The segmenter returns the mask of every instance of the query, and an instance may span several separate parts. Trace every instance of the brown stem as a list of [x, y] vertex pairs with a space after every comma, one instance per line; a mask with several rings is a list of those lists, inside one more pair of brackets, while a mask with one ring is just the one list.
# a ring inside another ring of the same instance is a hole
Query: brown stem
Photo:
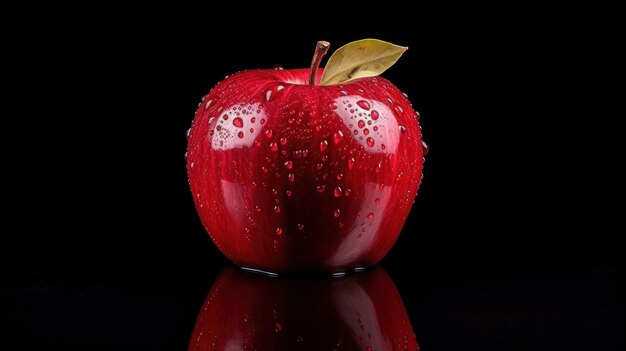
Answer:
[[329, 49], [330, 43], [326, 41], [318, 41], [316, 47], [313, 57], [310, 70], [309, 85], [315, 85], [317, 71], [322, 59], [325, 55]]

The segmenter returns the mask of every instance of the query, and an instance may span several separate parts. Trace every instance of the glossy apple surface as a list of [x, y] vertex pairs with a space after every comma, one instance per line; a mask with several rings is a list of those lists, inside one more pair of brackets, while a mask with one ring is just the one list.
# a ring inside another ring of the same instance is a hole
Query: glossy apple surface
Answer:
[[188, 140], [187, 167], [191, 189], [200, 218], [218, 248], [236, 264], [271, 271], [342, 271], [358, 266], [370, 266], [381, 260], [395, 242], [408, 215], [422, 178], [423, 150], [418, 116], [403, 93], [382, 77], [363, 78], [341, 85], [323, 86], [307, 84], [309, 69], [294, 70], [261, 70], [238, 73], [219, 83], [203, 100], [195, 116]]
[[419, 350], [418, 345], [401, 298], [392, 280], [381, 268], [338, 279], [312, 279], [272, 278], [248, 273], [229, 267], [216, 280], [198, 316], [189, 346], [189, 351], [254, 350], [334, 350], [338, 351], [349, 350]]

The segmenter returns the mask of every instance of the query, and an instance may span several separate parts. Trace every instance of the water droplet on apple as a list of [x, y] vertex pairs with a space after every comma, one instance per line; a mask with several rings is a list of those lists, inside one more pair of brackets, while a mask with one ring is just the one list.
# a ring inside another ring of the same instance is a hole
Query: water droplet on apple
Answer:
[[324, 191], [326, 187], [326, 185], [319, 185], [316, 187], [316, 191], [319, 193], [325, 192]]
[[263, 125], [265, 124], [265, 120], [263, 117], [260, 121], [260, 124]]
[[267, 129], [265, 132], [265, 136], [268, 138], [271, 138], [273, 134], [272, 130], [271, 129]]
[[297, 226], [298, 230], [303, 230], [304, 228], [304, 224], [300, 223], [298, 223]]
[[371, 114], [371, 118], [374, 120], [377, 120], [379, 118], [379, 114], [376, 110], [372, 110]]
[[329, 105], [329, 108], [332, 110], [336, 110], [338, 106], [337, 105], [335, 102], [331, 102]]
[[423, 156], [427, 155], [429, 151], [429, 147], [427, 143], [426, 142], [422, 140]]
[[337, 186], [337, 188], [336, 186], [333, 193], [335, 197], [340, 197], [342, 195], [342, 191], [343, 192], [341, 187]]
[[400, 131], [403, 135], [406, 131], [406, 128], [404, 126], [400, 125], [399, 128]]
[[274, 205], [274, 212], [276, 213], [280, 213], [280, 208], [277, 204], [275, 207]]
[[261, 142], [259, 140], [255, 140], [254, 142], [254, 146], [259, 147], [261, 146]]
[[213, 101], [214, 100], [208, 100], [205, 105], [205, 110], [208, 110]]
[[365, 135], [368, 135], [369, 133], [369, 131], [366, 127], [363, 131], [364, 136]]
[[225, 114], [221, 117], [225, 120], [228, 120], [229, 118], [228, 114]]
[[275, 232], [277, 236], [281, 236], [283, 232], [282, 228], [278, 227]]
[[283, 66], [279, 64], [277, 64], [273, 66], [274, 70], [284, 70]]
[[337, 218], [340, 216], [341, 211], [338, 209], [336, 209], [333, 213], [334, 217]]
[[344, 135], [343, 135], [342, 131], [337, 131], [333, 136], [333, 140], [334, 144], [338, 144], [342, 139]]
[[265, 98], [267, 102], [268, 100], [268, 102], [272, 100], [273, 100], [272, 94], [272, 90], [267, 90], [265, 93]]
[[347, 92], [342, 90], [342, 91], [339, 92], [339, 96], [346, 96], [348, 95]]
[[238, 133], [238, 137], [241, 139], [245, 138], [244, 137], [244, 133], [243, 131], [239, 131]]
[[348, 197], [350, 196], [351, 192], [351, 190], [350, 189], [346, 189], [346, 191], [344, 193], [345, 196]]
[[370, 103], [364, 100], [359, 100], [358, 102], [357, 100], [357, 105], [363, 109], [365, 110], [369, 110], [370, 108]]
[[286, 196], [289, 197], [293, 196], [292, 195], [292, 191], [288, 190], [286, 192]]
[[351, 170], [353, 169], [355, 163], [355, 159], [354, 158], [350, 158], [348, 161], [348, 169]]
[[237, 118], [233, 119], [233, 124], [235, 127], [242, 128], [243, 126], [243, 119], [239, 117], [235, 117]]
[[278, 146], [275, 142], [271, 142], [273, 143], [270, 143], [270, 147], [271, 151], [275, 152], [276, 151], [278, 150]]
[[191, 162], [190, 167], [191, 168], [195, 167], [194, 166], [194, 162]]
[[329, 141], [325, 140], [321, 142], [320, 143], [320, 151], [322, 152], [326, 150], [328, 146], [328, 142]]
[[389, 97], [386, 98], [386, 99], [389, 104], [393, 104], [393, 100]]
[[286, 145], [287, 143], [287, 139], [286, 137], [282, 137], [281, 139], [280, 137], [280, 144], [282, 145]]
[[295, 180], [295, 175], [293, 173], [289, 173], [288, 175], [288, 179], [290, 182], [294, 182]]
[[402, 106], [397, 105], [395, 107], [394, 105], [394, 109], [398, 114], [402, 115], [400, 114], [403, 114], [404, 111], [403, 110], [401, 107]]
[[191, 129], [190, 127], [186, 132], [186, 139], [189, 140]]
[[293, 168], [293, 162], [289, 160], [290, 161], [286, 161], [284, 164], [285, 167], [289, 170]]
[[284, 86], [280, 85], [276, 87], [277, 92], [278, 92], [282, 91], [284, 88]]
[[380, 204], [380, 198], [376, 198], [375, 200], [375, 204], [378, 205]]
[[373, 147], [375, 143], [373, 139], [370, 137], [369, 136], [366, 140], [367, 144], [369, 147]]
[[359, 120], [357, 124], [359, 128], [364, 128], [365, 126], [365, 122], [363, 120]]
[[374, 131], [378, 131], [379, 127], [378, 129], [378, 126], [374, 126], [373, 129]]
[[344, 174], [340, 173], [339, 174], [338, 173], [336, 177], [337, 179], [337, 180], [341, 181], [343, 179], [343, 175]]

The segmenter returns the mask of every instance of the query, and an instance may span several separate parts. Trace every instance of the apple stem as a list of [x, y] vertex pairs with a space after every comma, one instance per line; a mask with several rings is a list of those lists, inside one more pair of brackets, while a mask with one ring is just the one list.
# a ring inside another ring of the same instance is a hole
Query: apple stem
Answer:
[[326, 41], [318, 41], [316, 45], [316, 49], [315, 49], [312, 61], [310, 70], [309, 85], [315, 85], [316, 79], [317, 71], [322, 59], [325, 55], [329, 49], [330, 43]]

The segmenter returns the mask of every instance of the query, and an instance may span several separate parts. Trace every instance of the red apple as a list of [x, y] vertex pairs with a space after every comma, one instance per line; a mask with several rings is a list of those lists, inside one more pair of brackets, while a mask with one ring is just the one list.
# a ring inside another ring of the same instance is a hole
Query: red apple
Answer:
[[423, 150], [419, 117], [404, 94], [386, 79], [379, 77], [360, 78], [344, 84], [323, 86], [308, 83], [311, 76], [314, 84], [319, 81], [323, 71], [304, 69], [284, 69], [245, 71], [226, 78], [204, 98], [196, 114], [189, 134], [187, 164], [190, 185], [197, 210], [204, 226], [219, 249], [236, 264], [271, 271], [341, 271], [360, 266], [370, 266], [382, 259], [395, 242], [408, 215], [422, 178]]
[[189, 351], [252, 350], [368, 350], [419, 350], [412, 328], [400, 295], [390, 277], [380, 268], [339, 279], [276, 279], [248, 273], [229, 267], [220, 276], [214, 284], [198, 316], [189, 346]]

